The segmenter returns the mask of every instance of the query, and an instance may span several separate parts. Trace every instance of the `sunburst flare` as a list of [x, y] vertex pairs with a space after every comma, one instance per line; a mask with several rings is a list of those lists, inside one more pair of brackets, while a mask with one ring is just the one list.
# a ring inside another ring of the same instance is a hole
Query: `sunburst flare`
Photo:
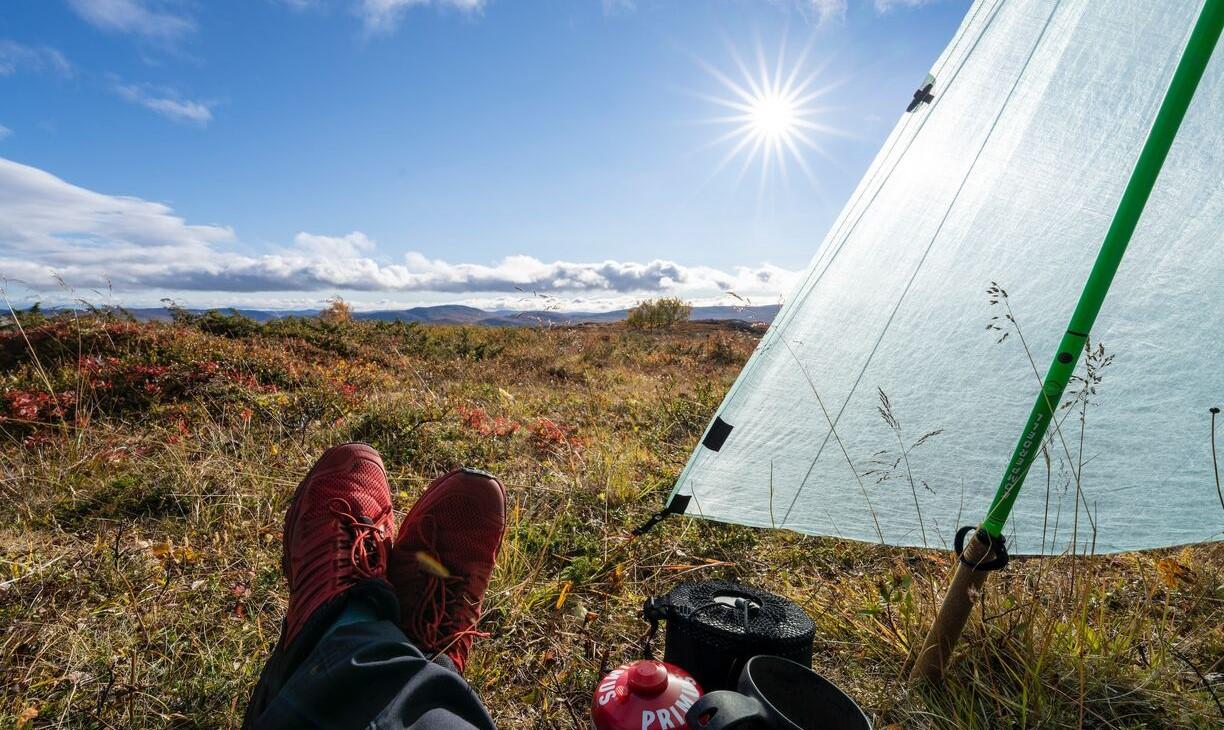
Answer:
[[827, 153], [818, 141], [820, 136], [843, 133], [819, 120], [827, 110], [814, 104], [835, 87], [838, 83], [819, 83], [823, 67], [806, 71], [809, 46], [788, 64], [785, 43], [781, 44], [775, 62], [771, 65], [767, 60], [762, 46], [757, 43], [755, 68], [749, 67], [734, 48], [729, 49], [737, 71], [729, 74], [703, 62], [702, 66], [721, 84], [725, 93], [718, 95], [699, 94], [701, 98], [732, 112], [706, 120], [713, 123], [730, 126], [729, 130], [713, 141], [711, 145], [728, 147], [714, 174], [720, 172], [733, 161], [740, 160], [740, 178], [753, 166], [759, 166], [762, 186], [776, 173], [785, 179], [792, 161], [814, 183], [815, 179], [806, 156], [809, 151], [827, 157]]

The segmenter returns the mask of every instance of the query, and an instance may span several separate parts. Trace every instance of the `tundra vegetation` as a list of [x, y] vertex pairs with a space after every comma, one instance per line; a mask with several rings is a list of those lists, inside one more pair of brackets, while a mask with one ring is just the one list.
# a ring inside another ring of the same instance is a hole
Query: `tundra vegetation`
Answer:
[[670, 327], [599, 326], [501, 329], [352, 321], [341, 301], [323, 318], [255, 322], [232, 313], [177, 314], [172, 322], [137, 323], [120, 312], [89, 310], [47, 316], [36, 310], [8, 316], [0, 340], [0, 727], [235, 727], [286, 607], [280, 564], [282, 513], [297, 481], [323, 447], [347, 440], [369, 441], [385, 456], [397, 510], [406, 510], [431, 478], [456, 465], [481, 466], [500, 475], [510, 491], [509, 531], [490, 593], [468, 676], [504, 728], [582, 728], [601, 672], [640, 655], [644, 625], [637, 617], [643, 600], [687, 579], [724, 577], [754, 584], [797, 600], [817, 622], [815, 667], [858, 699], [880, 728], [1121, 727], [1219, 727], [1224, 720], [1224, 550], [1218, 545], [1104, 557], [1015, 560], [986, 590], [942, 689], [906, 688], [906, 657], [928, 627], [952, 564], [949, 555], [673, 518], [638, 539], [630, 535], [659, 505], [760, 332], [727, 324], [672, 322]]
[[659, 298], [640, 302], [629, 310], [626, 320], [627, 327], [638, 329], [652, 329], [669, 328], [688, 320], [692, 311], [692, 307], [679, 298]]

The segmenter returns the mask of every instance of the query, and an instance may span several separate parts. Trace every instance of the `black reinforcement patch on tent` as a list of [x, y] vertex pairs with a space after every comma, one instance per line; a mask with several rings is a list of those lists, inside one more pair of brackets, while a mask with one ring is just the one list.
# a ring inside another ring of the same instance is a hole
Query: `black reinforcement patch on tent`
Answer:
[[676, 494], [663, 511], [668, 514], [684, 514], [691, 499], [691, 495], [686, 495]]
[[721, 417], [717, 417], [711, 426], [702, 442], [702, 445], [715, 452], [719, 451], [725, 442], [733, 427], [721, 419]]

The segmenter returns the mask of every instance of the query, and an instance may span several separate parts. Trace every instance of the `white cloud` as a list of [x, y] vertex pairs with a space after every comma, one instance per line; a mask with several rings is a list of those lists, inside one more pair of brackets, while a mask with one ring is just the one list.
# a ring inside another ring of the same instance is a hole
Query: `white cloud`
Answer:
[[163, 41], [173, 41], [195, 30], [196, 25], [194, 20], [181, 12], [176, 12], [181, 7], [176, 3], [169, 3], [162, 0], [69, 0], [69, 5], [84, 20], [99, 29], [112, 32], [126, 33]]
[[401, 277], [393, 289], [444, 292], [502, 292], [523, 291], [548, 293], [567, 292], [678, 292], [769, 291], [793, 283], [793, 273], [770, 265], [753, 268], [739, 266], [731, 273], [709, 267], [687, 266], [661, 259], [642, 263], [610, 260], [588, 263], [578, 263], [561, 261], [547, 262], [525, 255], [508, 256], [495, 265], [461, 264], [429, 259], [418, 253], [408, 253]]
[[0, 124], [0, 140], [3, 140], [7, 138], [12, 135], [12, 130], [4, 125]]
[[106, 287], [125, 293], [186, 292], [215, 299], [222, 293], [246, 301], [272, 299], [290, 293], [349, 291], [473, 297], [481, 294], [528, 300], [535, 293], [562, 297], [568, 309], [587, 301], [626, 301], [637, 296], [670, 294], [692, 298], [725, 298], [727, 290], [768, 303], [790, 289], [798, 273], [770, 265], [736, 267], [729, 271], [703, 266], [689, 266], [662, 259], [646, 262], [605, 261], [592, 262], [544, 261], [525, 255], [509, 256], [491, 265], [451, 262], [410, 252], [397, 262], [373, 258], [375, 243], [358, 231], [340, 237], [298, 233], [292, 246], [277, 253], [254, 255], [236, 252], [238, 241], [231, 229], [218, 225], [189, 225], [168, 206], [134, 197], [106, 195], [75, 186], [44, 171], [0, 158], [0, 275], [31, 289], [50, 285], [54, 273], [77, 288]]
[[883, 14], [897, 8], [913, 8], [931, 4], [940, 0], [874, 0], [874, 6], [877, 12]]
[[808, 6], [815, 15], [818, 24], [823, 24], [827, 22], [840, 21], [844, 20], [847, 8], [847, 0], [806, 0]]
[[[841, 21], [845, 19], [848, 4], [848, 0], [790, 0], [803, 14], [809, 17], [814, 17], [816, 24], [820, 25], [828, 22]], [[602, 6], [605, 15], [613, 15], [624, 12], [633, 12], [637, 6], [636, 0], [602, 0]], [[895, 3], [920, 4], [925, 0], [874, 0], [879, 4]], [[769, 2], [781, 5], [787, 5], [786, 0], [768, 0]], [[424, 3], [429, 0], [417, 0]]]
[[0, 40], [0, 76], [9, 76], [21, 70], [37, 72], [49, 72], [65, 77], [72, 76], [73, 66], [62, 53], [56, 49], [45, 46], [34, 47], [8, 40]]
[[613, 15], [625, 12], [631, 12], [637, 9], [635, 0], [602, 0], [603, 11], [605, 15]]
[[234, 241], [232, 230], [220, 226], [188, 224], [167, 206], [135, 197], [106, 195], [73, 185], [37, 168], [0, 158], [0, 256], [5, 256], [6, 268], [15, 260], [30, 262], [30, 266], [20, 267], [25, 271], [45, 271], [47, 267], [64, 266], [85, 269], [120, 268], [130, 263], [156, 266], [207, 256], [217, 251], [217, 246]]
[[206, 126], [213, 118], [210, 102], [194, 101], [181, 98], [174, 90], [142, 84], [134, 84], [116, 83], [114, 87], [116, 93], [128, 101], [145, 107], [161, 115], [174, 121]]
[[413, 7], [433, 5], [439, 7], [448, 7], [467, 12], [477, 12], [484, 7], [486, 0], [360, 0], [356, 10], [367, 31], [373, 33], [383, 33], [393, 31], [405, 13]]
[[305, 254], [325, 258], [358, 258], [364, 253], [372, 251], [375, 247], [375, 243], [362, 232], [353, 232], [341, 237], [310, 234], [305, 232], [299, 232], [295, 237], [294, 242], [297, 250]]

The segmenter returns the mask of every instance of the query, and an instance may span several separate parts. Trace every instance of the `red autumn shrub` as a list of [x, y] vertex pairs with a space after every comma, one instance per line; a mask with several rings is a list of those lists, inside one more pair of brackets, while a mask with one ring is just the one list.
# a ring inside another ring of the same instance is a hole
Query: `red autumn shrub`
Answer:
[[76, 404], [76, 394], [70, 391], [54, 394], [43, 391], [33, 391], [17, 389], [6, 390], [3, 397], [6, 408], [6, 415], [19, 420], [29, 421], [50, 420], [62, 420], [69, 416]]
[[491, 418], [483, 409], [475, 408], [459, 407], [460, 422], [468, 429], [486, 437], [510, 437], [523, 426], [516, 421], [500, 416]]
[[573, 434], [571, 430], [546, 418], [539, 418], [528, 427], [530, 444], [537, 450], [544, 452], [554, 452], [565, 447], [578, 448], [583, 445], [582, 440]]

